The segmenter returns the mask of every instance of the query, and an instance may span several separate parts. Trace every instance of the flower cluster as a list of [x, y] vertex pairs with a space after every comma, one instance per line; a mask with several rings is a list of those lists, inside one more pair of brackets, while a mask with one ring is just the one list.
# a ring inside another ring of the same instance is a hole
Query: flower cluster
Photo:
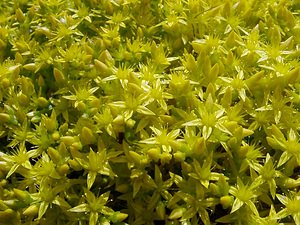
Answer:
[[300, 178], [298, 174], [300, 166], [300, 67], [299, 58], [300, 36], [300, 1], [272, 0], [268, 1], [250, 0], [203, 0], [22, 0], [18, 1], [2, 0], [0, 4], [0, 224], [21, 225], [91, 224], [143, 225], [160, 224], [178, 225], [199, 224], [300, 224]]

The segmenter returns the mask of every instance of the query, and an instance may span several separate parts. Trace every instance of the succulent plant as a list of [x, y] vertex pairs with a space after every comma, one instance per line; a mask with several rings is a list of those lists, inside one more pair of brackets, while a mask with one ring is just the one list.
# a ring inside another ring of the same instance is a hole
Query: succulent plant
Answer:
[[299, 140], [300, 122], [300, 66], [299, 62], [300, 26], [300, 0], [272, 0], [268, 1], [248, 0], [81, 0], [1, 0], [0, 5], [0, 225], [38, 224], [95, 225], [137, 225], [166, 224], [170, 225], [219, 224], [300, 224], [300, 144]]

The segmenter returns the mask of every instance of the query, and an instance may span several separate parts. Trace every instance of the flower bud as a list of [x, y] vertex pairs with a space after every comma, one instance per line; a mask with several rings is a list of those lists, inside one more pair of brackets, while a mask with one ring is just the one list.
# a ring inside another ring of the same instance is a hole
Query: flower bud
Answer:
[[39, 107], [44, 108], [48, 106], [49, 104], [48, 100], [47, 99], [43, 97], [39, 97], [37, 101]]
[[105, 76], [109, 75], [110, 71], [110, 68], [104, 63], [96, 59], [94, 60], [95, 66], [100, 73], [101, 78], [102, 77], [106, 77]]
[[86, 109], [87, 108], [85, 103], [82, 101], [78, 101], [80, 102], [75, 102], [75, 108], [77, 108], [80, 112], [84, 112]]
[[23, 68], [30, 71], [34, 72], [37, 68], [35, 64], [36, 63], [31, 63], [24, 65]]
[[18, 63], [22, 64], [24, 60], [23, 61], [23, 56], [18, 52], [16, 52], [15, 57], [15, 62]]
[[130, 119], [126, 121], [126, 124], [129, 128], [133, 128], [136, 122], [137, 121], [132, 120], [134, 119]]
[[23, 23], [25, 19], [25, 18], [24, 14], [20, 8], [19, 7], [16, 11], [16, 17], [18, 21], [18, 22]]
[[95, 98], [89, 102], [90, 106], [91, 106], [98, 109], [100, 107], [101, 103], [101, 101], [97, 98]]
[[220, 192], [220, 187], [214, 183], [210, 183], [209, 186], [209, 188], [213, 195], [218, 195], [216, 196], [220, 195], [221, 191]]
[[232, 205], [234, 200], [233, 196], [231, 196], [225, 195], [227, 196], [222, 196], [220, 199], [220, 204], [222, 205], [223, 209], [226, 209]]
[[157, 162], [160, 158], [161, 156], [161, 150], [158, 148], [152, 148], [147, 151], [147, 156], [148, 154], [149, 158]]
[[71, 145], [75, 142], [75, 138], [71, 136], [64, 136], [60, 138], [61, 142], [63, 142], [66, 146], [70, 146]]
[[36, 216], [38, 214], [39, 208], [37, 205], [30, 205], [28, 208], [23, 211], [23, 215], [26, 216]]
[[170, 162], [172, 158], [172, 155], [171, 154], [167, 152], [163, 152], [161, 155], [161, 163], [164, 164], [165, 164]]
[[56, 165], [59, 161], [60, 163], [61, 157], [58, 151], [53, 148], [54, 147], [49, 147], [47, 151], [48, 154], [53, 162], [54, 162]]
[[9, 225], [9, 221], [10, 221], [15, 218], [16, 215], [15, 214], [14, 210], [11, 209], [7, 209], [3, 211], [0, 211], [0, 221], [4, 221], [8, 223]]
[[82, 148], [82, 143], [79, 141], [74, 142], [70, 147], [70, 150], [77, 151], [81, 150]]
[[70, 159], [69, 161], [68, 159], [68, 163], [73, 170], [78, 171], [82, 170], [83, 169], [79, 163], [75, 160], [74, 159]]
[[96, 139], [91, 129], [87, 127], [83, 127], [81, 133], [80, 138], [83, 145], [86, 145], [91, 144], [96, 142]]
[[181, 162], [185, 160], [185, 153], [183, 152], [178, 152], [174, 153], [174, 158], [177, 162]]
[[46, 86], [45, 85], [45, 81], [43, 77], [43, 76], [40, 75], [38, 78], [37, 82], [39, 86], [40, 87]]
[[54, 68], [53, 73], [55, 80], [58, 84], [60, 84], [64, 82], [65, 78], [63, 72], [56, 68]]
[[64, 175], [65, 175], [69, 172], [70, 168], [67, 164], [62, 164], [57, 170], [58, 173], [63, 176]]
[[61, 157], [66, 156], [68, 153], [66, 146], [63, 142], [61, 142], [58, 147], [58, 152], [59, 152]]
[[99, 57], [99, 60], [105, 63], [110, 62], [110, 63], [114, 62], [114, 60], [109, 51], [107, 50], [106, 50], [102, 52]]
[[[7, 185], [8, 181], [6, 179], [2, 179], [1, 182], [0, 181], [0, 186], [3, 187]], [[1, 176], [1, 178], [5, 177], [3, 176]]]
[[9, 114], [5, 113], [0, 113], [0, 120], [2, 123], [6, 123], [10, 122], [11, 118], [11, 116]]
[[27, 202], [31, 200], [30, 194], [26, 191], [25, 191], [18, 189], [15, 188], [13, 189], [14, 195], [18, 200]]
[[142, 158], [142, 156], [137, 153], [133, 151], [129, 151], [129, 155], [131, 159], [135, 164], [140, 165]]
[[51, 136], [54, 141], [58, 141], [60, 139], [60, 135], [58, 131], [54, 131]]
[[122, 115], [118, 115], [113, 121], [114, 124], [119, 125], [123, 125], [124, 123], [124, 117]]
[[29, 98], [27, 97], [28, 96], [22, 93], [19, 93], [17, 96], [18, 101], [21, 106], [28, 106], [30, 102]]
[[4, 88], [8, 88], [11, 84], [10, 80], [7, 78], [3, 78], [1, 82], [1, 86]]

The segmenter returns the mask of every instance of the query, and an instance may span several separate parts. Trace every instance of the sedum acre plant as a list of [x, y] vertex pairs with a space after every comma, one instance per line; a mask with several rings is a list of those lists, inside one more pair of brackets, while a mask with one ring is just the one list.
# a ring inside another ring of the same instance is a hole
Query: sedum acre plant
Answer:
[[174, 225], [219, 224], [252, 225], [300, 224], [300, 143], [299, 139], [300, 123], [300, 1], [296, 0], [224, 0], [12, 0], [1, 0], [0, 5], [0, 225], [112, 225]]

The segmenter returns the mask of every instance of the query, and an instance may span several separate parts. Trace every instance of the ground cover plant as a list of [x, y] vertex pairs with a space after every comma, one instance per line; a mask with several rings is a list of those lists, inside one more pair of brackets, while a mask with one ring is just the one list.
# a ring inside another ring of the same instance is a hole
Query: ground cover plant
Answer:
[[292, 0], [104, 0], [1, 0], [0, 5], [0, 225], [72, 225], [99, 224], [138, 225], [167, 224], [171, 225], [222, 224], [252, 225], [300, 224], [300, 144], [299, 140], [300, 120], [300, 69], [299, 64], [300, 48], [300, 0]]

